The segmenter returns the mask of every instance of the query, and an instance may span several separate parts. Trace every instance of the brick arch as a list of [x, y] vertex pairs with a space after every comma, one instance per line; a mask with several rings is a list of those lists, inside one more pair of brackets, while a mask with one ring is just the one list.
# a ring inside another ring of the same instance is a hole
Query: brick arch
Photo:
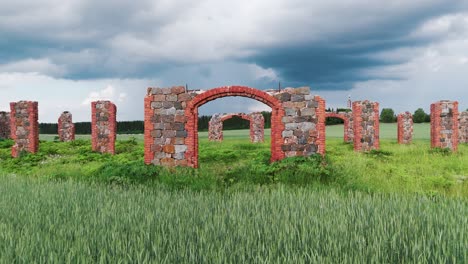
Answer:
[[344, 140], [345, 142], [349, 142], [352, 141], [352, 140], [349, 135], [350, 123], [350, 119], [347, 115], [340, 113], [327, 112], [325, 115], [326, 118], [331, 117], [340, 119], [344, 121]]
[[282, 132], [284, 129], [284, 125], [282, 121], [285, 111], [282, 105], [281, 101], [261, 90], [243, 86], [227, 86], [211, 89], [194, 97], [190, 102], [188, 102], [185, 111], [185, 115], [187, 119], [185, 126], [187, 133], [186, 143], [187, 149], [185, 156], [189, 166], [198, 167], [198, 108], [203, 105], [209, 102], [219, 98], [234, 96], [247, 97], [261, 102], [272, 108], [271, 125], [271, 161], [275, 161], [283, 159], [285, 155], [281, 148], [282, 140]]
[[239, 114], [231, 114], [225, 115], [221, 118], [221, 122], [223, 122], [236, 116], [241, 118], [250, 122], [252, 121], [250, 116], [246, 115], [242, 113], [237, 113]]

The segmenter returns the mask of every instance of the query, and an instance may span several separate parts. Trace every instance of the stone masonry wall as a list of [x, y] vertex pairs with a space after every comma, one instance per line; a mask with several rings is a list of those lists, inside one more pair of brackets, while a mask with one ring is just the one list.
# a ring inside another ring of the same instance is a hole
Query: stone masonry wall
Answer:
[[466, 112], [461, 112], [459, 116], [459, 143], [468, 143], [468, 111], [464, 111]]
[[92, 149], [97, 152], [115, 154], [115, 146], [117, 127], [116, 118], [116, 114], [117, 110], [116, 105], [109, 101], [96, 101], [91, 103], [92, 109]]
[[251, 120], [250, 123], [250, 138], [252, 143], [263, 143], [264, 141], [264, 132], [265, 120], [263, 114], [258, 112], [253, 113], [249, 114]]
[[320, 97], [311, 95], [308, 87], [296, 88], [288, 88], [281, 91], [264, 91], [242, 86], [233, 86], [221, 87], [205, 91], [185, 91], [185, 87], [180, 86], [169, 88], [149, 88], [145, 100], [145, 163], [166, 166], [185, 166], [198, 167], [198, 107], [208, 102], [222, 97], [233, 96], [239, 96], [248, 97], [264, 103], [272, 108], [272, 141], [271, 145], [272, 161], [280, 160], [285, 157], [300, 156], [308, 156], [316, 153], [325, 154], [325, 101]]
[[22, 152], [26, 152], [35, 153], [38, 151], [39, 141], [38, 109], [38, 103], [30, 101], [19, 101], [10, 103], [11, 115], [11, 135], [15, 143], [12, 149], [12, 157], [19, 157]]
[[458, 110], [458, 102], [454, 101], [443, 100], [435, 103], [431, 104], [431, 147], [436, 148], [448, 148], [455, 152], [458, 148], [458, 129], [459, 131], [458, 118], [459, 115]]
[[65, 142], [67, 142], [75, 140], [75, 127], [72, 120], [72, 115], [70, 112], [66, 111], [61, 114], [61, 115], [58, 120], [58, 134], [60, 141]]
[[377, 150], [380, 148], [379, 135], [379, 103], [365, 100], [366, 101], [359, 101], [353, 102], [353, 110], [352, 108], [354, 123], [354, 151], [365, 152], [373, 150]]
[[398, 144], [410, 144], [412, 143], [413, 135], [413, 117], [411, 113], [407, 111], [408, 112], [402, 113], [400, 113], [397, 117], [397, 121], [398, 131], [397, 129], [398, 137]]
[[214, 113], [209, 121], [208, 136], [209, 141], [223, 142], [223, 126], [222, 115], [218, 113]]
[[10, 119], [10, 113], [8, 112], [2, 112], [4, 111], [0, 112], [0, 139], [10, 139], [11, 137], [11, 131], [10, 126], [11, 128]]

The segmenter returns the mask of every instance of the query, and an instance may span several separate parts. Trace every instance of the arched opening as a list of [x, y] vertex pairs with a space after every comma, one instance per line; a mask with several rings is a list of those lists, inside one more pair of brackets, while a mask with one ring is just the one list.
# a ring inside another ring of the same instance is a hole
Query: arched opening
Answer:
[[343, 133], [344, 142], [352, 142], [353, 140], [353, 129], [351, 124], [350, 126], [350, 116], [352, 116], [348, 113], [341, 113], [343, 112], [337, 113], [331, 112], [327, 112], [325, 115], [326, 118], [336, 118], [341, 120], [344, 122], [344, 126]]
[[187, 105], [185, 111], [185, 115], [187, 119], [186, 125], [187, 137], [185, 142], [187, 146], [187, 150], [185, 156], [189, 166], [197, 168], [198, 166], [198, 108], [206, 103], [219, 98], [237, 96], [251, 98], [265, 104], [270, 107], [272, 111], [271, 118], [271, 161], [276, 161], [284, 158], [285, 155], [281, 148], [282, 140], [282, 136], [281, 134], [284, 129], [284, 125], [282, 121], [284, 114], [284, 110], [280, 101], [263, 91], [249, 87], [239, 86], [228, 86], [211, 89], [194, 97]]

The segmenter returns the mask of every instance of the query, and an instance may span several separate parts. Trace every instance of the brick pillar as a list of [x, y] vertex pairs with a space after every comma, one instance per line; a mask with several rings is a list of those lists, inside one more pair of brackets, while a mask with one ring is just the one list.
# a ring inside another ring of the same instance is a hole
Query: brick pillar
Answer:
[[10, 113], [8, 112], [2, 112], [4, 111], [0, 112], [0, 139], [10, 139], [11, 137]]
[[115, 104], [109, 101], [97, 101], [91, 103], [92, 109], [92, 149], [97, 152], [115, 154], [115, 145], [117, 128], [116, 119], [116, 114], [117, 110]]
[[468, 111], [464, 111], [466, 112], [461, 112], [459, 116], [459, 143], [468, 143]]
[[22, 152], [36, 153], [38, 151], [39, 141], [38, 109], [38, 103], [30, 101], [19, 101], [10, 103], [11, 113], [11, 135], [16, 144], [12, 148], [12, 157], [19, 157]]
[[264, 141], [264, 127], [265, 121], [263, 116], [262, 113], [256, 112], [248, 115], [250, 118], [250, 139], [252, 143], [263, 143]]
[[353, 102], [353, 108], [354, 132], [354, 150], [360, 152], [366, 152], [372, 150], [377, 150], [380, 148], [379, 135], [379, 103], [365, 100], [366, 101], [359, 101]]
[[72, 115], [70, 112], [66, 111], [61, 114], [61, 115], [58, 120], [58, 133], [60, 141], [65, 142], [69, 142], [75, 140], [75, 127], [72, 120]]
[[209, 122], [208, 135], [209, 141], [213, 141], [222, 142], [223, 140], [223, 126], [222, 115], [215, 113], [211, 118]]
[[408, 112], [402, 113], [401, 113], [397, 116], [398, 136], [398, 144], [410, 144], [412, 143], [413, 133], [413, 117], [411, 113], [407, 111]]
[[448, 148], [453, 151], [457, 151], [458, 145], [458, 129], [459, 131], [458, 118], [459, 115], [458, 110], [458, 102], [454, 101], [443, 100], [435, 103], [431, 104], [431, 148]]

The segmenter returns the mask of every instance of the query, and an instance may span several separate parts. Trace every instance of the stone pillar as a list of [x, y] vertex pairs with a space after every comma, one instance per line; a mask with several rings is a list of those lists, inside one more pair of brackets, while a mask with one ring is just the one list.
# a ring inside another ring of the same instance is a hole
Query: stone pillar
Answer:
[[61, 114], [61, 115], [58, 120], [58, 133], [60, 141], [65, 142], [67, 142], [75, 140], [75, 127], [72, 120], [72, 115], [70, 112], [66, 111]]
[[359, 101], [353, 102], [353, 107], [354, 131], [354, 150], [360, 152], [367, 152], [373, 150], [377, 150], [380, 148], [379, 135], [379, 103], [365, 100], [366, 101]]
[[431, 104], [431, 148], [448, 148], [455, 152], [458, 148], [458, 132], [459, 128], [458, 121], [459, 114], [458, 109], [458, 102], [454, 101], [443, 100], [435, 103]]
[[10, 103], [11, 113], [11, 135], [16, 144], [12, 148], [12, 157], [18, 157], [24, 152], [35, 153], [38, 151], [39, 141], [38, 109], [38, 103], [30, 101], [19, 101]]
[[223, 125], [222, 116], [217, 113], [212, 116], [212, 117], [209, 122], [208, 136], [209, 140], [209, 141], [213, 141], [222, 142], [223, 140]]
[[408, 112], [402, 113], [400, 113], [397, 118], [398, 134], [398, 144], [410, 144], [412, 143], [413, 133], [413, 118], [411, 113], [407, 111]]
[[11, 134], [10, 113], [8, 112], [2, 112], [4, 111], [0, 112], [0, 139], [9, 139], [11, 138]]
[[459, 143], [468, 143], [468, 111], [464, 111], [466, 112], [461, 112], [459, 116]]
[[92, 107], [92, 149], [97, 152], [115, 154], [115, 144], [117, 128], [116, 117], [116, 111], [117, 113], [116, 105], [109, 101], [97, 101], [91, 103]]
[[263, 143], [264, 141], [264, 128], [265, 122], [263, 114], [258, 112], [256, 112], [248, 115], [250, 118], [250, 139], [252, 143]]
[[345, 142], [350, 143], [354, 142], [354, 122], [353, 113], [351, 112], [345, 112], [343, 113], [346, 118], [344, 122], [345, 123], [344, 127], [345, 131], [344, 140]]

